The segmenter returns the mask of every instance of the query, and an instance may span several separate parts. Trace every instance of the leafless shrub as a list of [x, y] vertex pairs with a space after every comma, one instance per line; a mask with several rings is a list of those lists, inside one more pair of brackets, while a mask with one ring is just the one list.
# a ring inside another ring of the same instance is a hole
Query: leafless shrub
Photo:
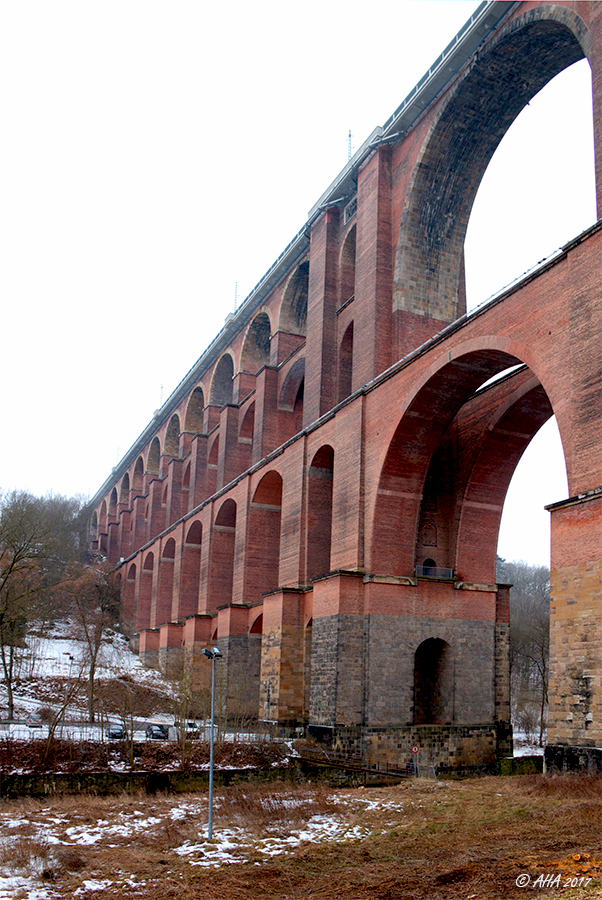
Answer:
[[54, 856], [59, 867], [64, 870], [69, 871], [79, 871], [86, 866], [86, 860], [77, 848], [68, 846], [60, 846], [54, 850]]
[[0, 865], [8, 869], [34, 871], [39, 872], [47, 865], [50, 858], [50, 851], [48, 843], [43, 839], [19, 835], [14, 838], [4, 841], [0, 846]]
[[319, 814], [330, 814], [336, 809], [336, 804], [329, 789], [318, 786], [314, 788], [301, 787], [297, 788], [286, 785], [245, 785], [230, 786], [223, 794], [221, 800], [223, 812], [219, 815], [232, 824], [237, 824], [249, 831], [256, 829], [275, 831], [295, 829], [307, 822], [312, 817]]

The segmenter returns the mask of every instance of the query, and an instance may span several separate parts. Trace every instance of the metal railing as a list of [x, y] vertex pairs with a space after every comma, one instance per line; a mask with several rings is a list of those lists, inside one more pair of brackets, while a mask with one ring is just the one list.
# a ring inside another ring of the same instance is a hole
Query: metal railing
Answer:
[[383, 775], [398, 778], [412, 777], [416, 774], [415, 767], [412, 763], [404, 764], [370, 759], [361, 756], [341, 753], [318, 748], [302, 748], [297, 750], [302, 759], [315, 764], [375, 775]]
[[437, 578], [454, 579], [454, 571], [452, 568], [424, 565], [418, 565], [416, 568], [416, 577], [428, 577]]

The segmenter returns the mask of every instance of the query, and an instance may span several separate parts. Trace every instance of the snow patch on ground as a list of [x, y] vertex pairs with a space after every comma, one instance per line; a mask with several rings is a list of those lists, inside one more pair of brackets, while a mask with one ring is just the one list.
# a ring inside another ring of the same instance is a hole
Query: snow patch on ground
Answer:
[[[377, 831], [382, 833], [399, 824], [400, 813], [412, 804], [407, 798], [375, 800], [362, 797], [358, 790], [331, 796], [338, 809], [329, 814], [320, 813], [312, 816], [300, 827], [288, 827], [282, 823], [265, 826], [262, 836], [256, 836], [243, 827], [215, 827], [211, 842], [207, 837], [208, 798], [204, 796], [176, 802], [161, 815], [149, 815], [136, 808], [118, 814], [115, 819], [99, 818], [92, 822], [73, 823], [65, 827], [69, 820], [44, 807], [18, 820], [0, 814], [0, 834], [5, 847], [18, 825], [27, 825], [43, 837], [50, 849], [58, 847], [113, 846], [118, 841], [133, 843], [141, 833], [150, 836], [164, 832], [168, 822], [197, 821], [197, 837], [185, 840], [172, 850], [181, 860], [195, 867], [216, 867], [251, 861], [260, 866], [272, 857], [292, 852], [304, 843], [315, 843], [358, 841], [375, 832], [373, 826], [349, 823], [350, 811], [384, 809], [391, 813], [390, 820], [379, 824]], [[54, 900], [61, 896], [57, 886], [39, 887], [39, 873], [17, 871], [10, 873], [4, 863], [0, 868], [0, 900], [27, 895], [27, 900]], [[129, 874], [116, 872], [109, 880], [89, 871], [81, 875], [81, 883], [72, 894], [77, 896], [111, 886], [119, 897], [136, 883]], [[293, 792], [284, 805], [292, 808], [298, 801]]]

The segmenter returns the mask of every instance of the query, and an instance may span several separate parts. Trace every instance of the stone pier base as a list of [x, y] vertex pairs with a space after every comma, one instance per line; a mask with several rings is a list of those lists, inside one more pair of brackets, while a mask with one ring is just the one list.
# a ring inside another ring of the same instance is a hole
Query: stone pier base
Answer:
[[544, 768], [546, 773], [563, 772], [578, 774], [594, 775], [598, 776], [602, 774], [602, 747], [591, 747], [560, 745], [548, 745], [544, 752]]
[[[513, 754], [512, 728], [509, 722], [488, 725], [428, 725], [392, 727], [335, 727], [326, 734], [326, 729], [307, 729], [318, 739], [330, 738], [331, 749], [377, 761], [395, 763], [401, 766], [417, 763], [422, 766], [433, 766], [438, 773], [452, 772], [459, 773], [496, 771], [498, 758]], [[414, 747], [419, 748], [417, 753], [411, 752]]]

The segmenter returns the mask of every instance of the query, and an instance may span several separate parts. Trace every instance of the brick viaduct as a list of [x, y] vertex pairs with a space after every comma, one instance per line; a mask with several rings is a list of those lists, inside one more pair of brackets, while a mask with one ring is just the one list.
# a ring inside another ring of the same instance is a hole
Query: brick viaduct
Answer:
[[566, 460], [570, 499], [552, 506], [552, 644], [549, 741], [600, 746], [602, 739], [602, 254], [602, 222], [593, 226], [527, 278], [469, 315], [465, 310], [463, 245], [472, 203], [489, 160], [516, 115], [554, 75], [585, 56], [592, 71], [598, 211], [602, 200], [602, 2], [484, 2], [386, 124], [375, 130], [310, 212], [308, 222], [225, 326], [91, 501], [91, 542], [120, 568], [124, 615], [144, 660], [167, 671], [187, 659], [195, 671], [202, 648], [215, 643], [225, 652], [221, 670], [232, 707], [284, 724], [306, 724], [350, 749], [403, 760], [417, 741], [437, 765], [464, 766], [487, 762], [509, 748], [508, 587], [496, 584], [497, 536], [505, 493], [521, 454], [545, 420], [556, 414]]

